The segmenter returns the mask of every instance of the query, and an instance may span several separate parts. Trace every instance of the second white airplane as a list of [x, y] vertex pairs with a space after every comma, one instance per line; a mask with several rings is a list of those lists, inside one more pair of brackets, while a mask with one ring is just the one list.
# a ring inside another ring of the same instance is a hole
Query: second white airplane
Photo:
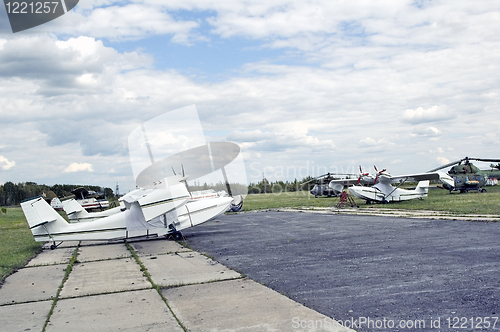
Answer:
[[[350, 193], [354, 196], [360, 199], [366, 200], [367, 204], [374, 202], [378, 202], [385, 203], [402, 201], [424, 197], [428, 195], [429, 182], [432, 180], [440, 181], [446, 184], [453, 184], [454, 182], [450, 176], [442, 172], [435, 172], [411, 174], [406, 175], [392, 176], [384, 170], [377, 173], [374, 185], [369, 187], [354, 185], [349, 188]], [[415, 189], [404, 189], [400, 188], [404, 183], [409, 181], [418, 183]], [[330, 188], [337, 188], [339, 184], [345, 184], [345, 180], [332, 180], [329, 184]]]

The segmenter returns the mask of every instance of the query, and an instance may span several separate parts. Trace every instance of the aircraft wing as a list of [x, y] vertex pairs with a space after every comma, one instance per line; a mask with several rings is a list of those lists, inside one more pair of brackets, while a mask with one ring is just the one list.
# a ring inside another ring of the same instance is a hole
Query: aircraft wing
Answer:
[[358, 179], [356, 178], [354, 179], [336, 179], [332, 180], [329, 182], [329, 186], [331, 187], [336, 184], [341, 184], [345, 186], [355, 185], [358, 181]]
[[393, 183], [395, 182], [406, 181], [416, 182], [428, 180], [433, 180], [440, 181], [449, 185], [454, 186], [454, 180], [447, 174], [442, 172], [436, 171], [437, 172], [420, 173], [404, 175], [393, 176], [387, 177], [380, 177], [380, 181], [382, 182], [386, 179]]
[[171, 211], [187, 203], [190, 198], [189, 193], [185, 185], [178, 183], [180, 184], [170, 186], [165, 189], [144, 189], [142, 188], [135, 190], [128, 194], [122, 197], [122, 201], [129, 211], [134, 206], [138, 204], [146, 221], [151, 220], [161, 215]]

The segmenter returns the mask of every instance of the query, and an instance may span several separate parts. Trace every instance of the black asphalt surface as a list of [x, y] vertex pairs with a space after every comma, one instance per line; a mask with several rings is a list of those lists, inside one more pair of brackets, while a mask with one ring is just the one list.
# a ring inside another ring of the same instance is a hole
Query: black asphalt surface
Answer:
[[[183, 231], [186, 243], [195, 249], [208, 254], [221, 263], [283, 294], [292, 299], [360, 331], [457, 331], [500, 330], [500, 304], [500, 224], [491, 222], [452, 221], [289, 212], [256, 212], [220, 216], [217, 220]], [[301, 317], [291, 325], [291, 331], [322, 323], [308, 321], [307, 317]]]

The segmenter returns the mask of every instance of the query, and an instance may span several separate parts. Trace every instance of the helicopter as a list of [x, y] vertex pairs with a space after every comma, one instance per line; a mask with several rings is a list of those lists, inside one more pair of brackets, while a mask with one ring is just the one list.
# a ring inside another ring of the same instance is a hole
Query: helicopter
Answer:
[[448, 172], [448, 173], [454, 180], [454, 186], [444, 183], [443, 184], [443, 188], [449, 190], [450, 194], [454, 191], [460, 191], [460, 193], [466, 193], [471, 190], [482, 192], [486, 191], [483, 187], [487, 184], [488, 175], [470, 162], [472, 160], [486, 162], [500, 162], [500, 159], [495, 159], [473, 158], [465, 157], [465, 158], [452, 162], [429, 171], [432, 172], [440, 170], [444, 168], [452, 166]]
[[[360, 172], [359, 174], [353, 174], [349, 173], [337, 174], [327, 173], [317, 177], [313, 178], [313, 179], [303, 183], [304, 184], [317, 180], [316, 184], [314, 186], [310, 192], [316, 198], [319, 196], [325, 196], [330, 197], [334, 196], [337, 197], [341, 195], [343, 190], [346, 186], [359, 184], [364, 185], [373, 185], [376, 181], [376, 177], [369, 173], [363, 173], [361, 166], [359, 166]], [[340, 179], [338, 177], [334, 177], [333, 175], [338, 176], [347, 177]], [[378, 172], [377, 168], [374, 169]], [[381, 171], [382, 173], [385, 169]]]
[[315, 181], [316, 181], [316, 183], [310, 192], [313, 196], [314, 195], [316, 199], [319, 196], [328, 196], [326, 197], [336, 196], [336, 192], [331, 188], [329, 186], [330, 181], [334, 179], [330, 172], [325, 174], [321, 175], [310, 180], [306, 182], [302, 183], [302, 185]]

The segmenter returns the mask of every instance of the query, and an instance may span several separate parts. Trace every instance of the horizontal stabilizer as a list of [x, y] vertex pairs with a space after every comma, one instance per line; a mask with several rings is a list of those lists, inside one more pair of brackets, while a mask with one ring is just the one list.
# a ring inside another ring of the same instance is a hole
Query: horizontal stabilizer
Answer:
[[426, 181], [419, 181], [416, 188], [416, 191], [420, 193], [428, 193], [429, 186], [430, 184], [429, 180], [424, 180]]

